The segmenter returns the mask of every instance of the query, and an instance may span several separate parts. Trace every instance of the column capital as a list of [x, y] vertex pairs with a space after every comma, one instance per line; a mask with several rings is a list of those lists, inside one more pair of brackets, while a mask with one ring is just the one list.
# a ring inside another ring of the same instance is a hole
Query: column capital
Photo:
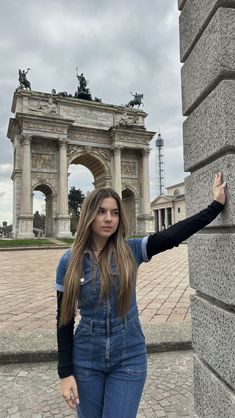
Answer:
[[58, 138], [58, 141], [60, 148], [64, 148], [62, 147], [66, 148], [68, 143], [69, 143], [68, 139], [66, 138]]
[[111, 150], [114, 152], [120, 151], [119, 152], [124, 148], [123, 145], [118, 144], [114, 144], [111, 146]]
[[20, 137], [20, 141], [21, 145], [30, 145], [30, 143], [32, 139], [32, 135], [26, 134], [22, 134], [21, 139]]
[[142, 155], [145, 157], [149, 157], [149, 156], [151, 149], [149, 148], [143, 148], [142, 151]]

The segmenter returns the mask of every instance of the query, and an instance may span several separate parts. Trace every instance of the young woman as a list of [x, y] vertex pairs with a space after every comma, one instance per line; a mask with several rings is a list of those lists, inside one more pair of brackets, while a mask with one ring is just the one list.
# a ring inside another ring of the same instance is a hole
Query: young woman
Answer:
[[[222, 180], [222, 173], [215, 176], [213, 191], [214, 200], [208, 208], [162, 231], [141, 239], [126, 239], [128, 225], [120, 197], [112, 188], [96, 189], [87, 196], [84, 202], [75, 240], [72, 248], [63, 255], [57, 268], [56, 286], [58, 305], [57, 316], [58, 370], [62, 395], [69, 406], [76, 411], [79, 418], [135, 418], [146, 378], [147, 364], [145, 341], [139, 320], [135, 293], [137, 269], [140, 263], [149, 261], [152, 256], [175, 246], [211, 222], [224, 209], [226, 184]], [[78, 307], [81, 319], [74, 333], [74, 318]]]

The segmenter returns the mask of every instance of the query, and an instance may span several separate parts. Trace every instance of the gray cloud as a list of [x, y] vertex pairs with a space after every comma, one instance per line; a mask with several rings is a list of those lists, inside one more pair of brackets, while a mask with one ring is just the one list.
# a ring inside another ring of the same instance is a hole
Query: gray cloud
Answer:
[[[144, 2], [140, 0], [98, 0], [49, 0], [45, 2], [34, 2], [26, 0], [23, 5], [15, 0], [1, 4], [0, 31], [0, 51], [2, 64], [0, 68], [0, 89], [2, 98], [0, 120], [0, 141], [1, 147], [0, 164], [12, 164], [12, 149], [10, 141], [6, 137], [9, 118], [14, 116], [11, 113], [11, 104], [14, 91], [18, 84], [18, 69], [32, 68], [28, 74], [33, 90], [50, 92], [53, 87], [58, 91], [66, 91], [73, 94], [77, 89], [76, 67], [86, 75], [93, 96], [101, 97], [104, 103], [125, 104], [130, 100], [130, 91], [137, 91], [144, 94], [144, 109], [149, 115], [146, 120], [146, 128], [153, 131], [160, 129], [165, 141], [166, 178], [168, 185], [183, 180], [182, 129], [179, 48], [178, 43], [178, 13], [176, 0], [148, 0]], [[154, 177], [154, 158], [152, 150], [150, 161], [150, 178]], [[150, 145], [154, 149], [154, 140]], [[1, 181], [4, 175], [0, 173]]]

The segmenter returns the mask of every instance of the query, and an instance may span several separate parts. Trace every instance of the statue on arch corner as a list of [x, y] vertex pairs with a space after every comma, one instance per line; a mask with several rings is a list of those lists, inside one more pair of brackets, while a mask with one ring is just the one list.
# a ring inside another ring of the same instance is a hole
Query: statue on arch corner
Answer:
[[19, 88], [23, 89], [24, 87], [27, 91], [27, 89], [31, 90], [31, 85], [29, 81], [30, 80], [27, 80], [26, 76], [28, 72], [31, 69], [29, 68], [28, 67], [26, 71], [24, 70], [19, 69], [19, 77], [18, 79], [20, 84]]
[[137, 91], [134, 95], [132, 92], [130, 92], [133, 97], [133, 99], [129, 101], [129, 103], [125, 106], [130, 108], [132, 108], [136, 105], [137, 105], [139, 109], [140, 105], [144, 105], [143, 104], [142, 100], [144, 96], [143, 94], [138, 94]]

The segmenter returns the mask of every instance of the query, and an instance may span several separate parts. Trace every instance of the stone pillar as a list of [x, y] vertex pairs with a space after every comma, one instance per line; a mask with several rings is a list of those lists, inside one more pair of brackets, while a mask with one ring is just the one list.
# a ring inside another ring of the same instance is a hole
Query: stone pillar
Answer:
[[63, 216], [64, 215], [68, 215], [68, 189], [67, 182], [68, 184], [67, 171], [67, 145], [66, 140], [59, 140], [59, 164], [60, 168], [59, 177], [59, 214]]
[[119, 194], [120, 197], [122, 197], [122, 191], [121, 172], [121, 147], [119, 146], [115, 146], [113, 150], [114, 152], [114, 187], [115, 191]]
[[168, 208], [163, 209], [165, 210], [165, 229], [167, 229], [169, 225], [168, 220]]
[[150, 213], [150, 192], [149, 173], [149, 156], [150, 150], [148, 149], [144, 149], [146, 150], [143, 150], [143, 194], [143, 211], [144, 215], [149, 215]]
[[21, 135], [17, 133], [13, 142], [13, 150], [14, 154], [13, 165], [13, 171], [11, 177], [11, 178], [13, 182], [13, 221], [12, 234], [12, 238], [17, 238], [18, 233], [19, 229], [19, 218], [21, 206], [21, 196], [22, 178], [21, 173], [22, 175], [21, 168]]
[[161, 209], [159, 209], [158, 212], [158, 221], [159, 231], [163, 230], [162, 229], [162, 218]]
[[183, 115], [187, 117], [183, 126], [185, 171], [193, 173], [186, 179], [186, 201], [189, 215], [207, 206], [212, 199], [211, 190], [216, 172], [222, 170], [228, 185], [228, 191], [226, 208], [209, 227], [189, 239], [189, 264], [190, 284], [197, 291], [192, 300], [192, 323], [193, 329], [195, 402], [196, 411], [199, 417], [228, 418], [235, 418], [235, 261], [235, 146], [234, 139], [235, 107], [235, 67], [234, 52], [235, 0], [218, 1], [179, 0], [180, 16], [180, 38], [181, 60], [184, 64], [182, 70], [182, 99]]
[[150, 195], [149, 172], [149, 156], [150, 150], [148, 149], [142, 149], [142, 171], [141, 175], [142, 193], [142, 208], [143, 212], [142, 215], [138, 216], [139, 226], [139, 233], [144, 234], [151, 232], [152, 232], [153, 224], [153, 220], [154, 218], [150, 211]]
[[56, 232], [57, 237], [71, 237], [72, 235], [70, 231], [70, 217], [68, 214], [68, 185], [67, 162], [67, 139], [59, 139], [59, 197], [58, 201], [59, 205], [59, 214], [57, 217], [57, 234]]
[[20, 206], [19, 225], [19, 229], [17, 234], [17, 238], [34, 238], [33, 229], [33, 219], [31, 197], [31, 137], [24, 135], [21, 139], [21, 199]]

